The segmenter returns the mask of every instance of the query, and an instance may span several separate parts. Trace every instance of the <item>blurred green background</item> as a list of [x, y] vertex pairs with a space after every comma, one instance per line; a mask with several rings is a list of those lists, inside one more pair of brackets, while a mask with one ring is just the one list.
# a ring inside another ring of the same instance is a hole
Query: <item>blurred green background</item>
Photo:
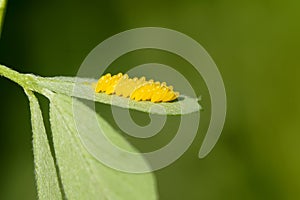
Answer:
[[[203, 199], [207, 200], [272, 199], [300, 199], [300, 114], [300, 95], [299, 91], [300, 81], [299, 51], [300, 41], [300, 2], [296, 0], [254, 0], [240, 1], [236, 0], [162, 1], [95, 1], [72, 0], [33, 1], [9, 0], [0, 43], [0, 62], [21, 72], [30, 72], [44, 76], [53, 76], [58, 75], [75, 76], [85, 56], [97, 45], [108, 37], [125, 30], [138, 27], [151, 26], [170, 28], [184, 33], [196, 40], [205, 47], [217, 64], [224, 80], [228, 98], [228, 111], [225, 127], [219, 141], [213, 151], [205, 159], [199, 160], [197, 155], [208, 124], [210, 103], [206, 87], [198, 76], [193, 76], [193, 70], [174, 56], [148, 51], [138, 52], [116, 61], [113, 66], [124, 66], [128, 68], [145, 62], [160, 62], [172, 66], [182, 72], [190, 80], [198, 96], [202, 94], [204, 111], [202, 111], [199, 133], [192, 145], [182, 157], [170, 166], [156, 172], [160, 199]], [[27, 100], [21, 88], [7, 79], [0, 78], [1, 111], [0, 132], [0, 199], [36, 199], [34, 178], [29, 107]], [[47, 111], [47, 101], [41, 97], [43, 111]]]

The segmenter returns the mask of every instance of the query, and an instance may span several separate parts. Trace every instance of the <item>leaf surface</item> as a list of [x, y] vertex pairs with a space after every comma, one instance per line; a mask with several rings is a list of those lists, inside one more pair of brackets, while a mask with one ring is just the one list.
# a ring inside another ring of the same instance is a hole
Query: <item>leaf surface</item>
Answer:
[[[87, 106], [78, 100], [64, 95], [53, 93], [50, 98], [50, 120], [57, 161], [65, 194], [68, 199], [88, 199], [127, 200], [148, 200], [157, 199], [156, 183], [153, 173], [141, 174], [133, 174], [121, 172], [110, 168], [106, 166], [92, 156], [83, 145], [80, 139], [75, 122], [73, 114], [73, 103], [76, 102], [76, 107], [79, 111], [82, 119], [87, 119], [80, 122], [86, 125], [88, 131], [94, 131], [93, 126], [89, 126], [89, 122], [90, 117], [96, 115], [100, 123], [110, 126], [107, 122]], [[132, 146], [111, 127], [105, 132], [113, 142], [124, 145], [132, 151], [138, 152]], [[109, 157], [109, 152], [104, 152]]]
[[98, 80], [86, 78], [66, 77], [55, 77], [47, 78], [37, 77], [37, 85], [43, 88], [46, 88], [57, 93], [64, 94], [70, 96], [77, 97], [94, 101], [102, 103], [109, 104], [120, 107], [132, 109], [153, 114], [181, 115], [195, 112], [200, 111], [201, 107], [198, 102], [198, 99], [182, 95], [175, 101], [171, 102], [153, 103], [149, 101], [139, 101], [139, 102], [126, 98], [115, 95], [108, 95], [104, 93], [95, 93], [93, 86]]
[[53, 157], [52, 156], [44, 125], [42, 115], [38, 101], [34, 95], [31, 91], [25, 91], [26, 95], [27, 94], [30, 104], [31, 119], [33, 135], [33, 145], [34, 161], [35, 175], [38, 195], [39, 199], [58, 199], [56, 200], [62, 199], [62, 197], [59, 185], [58, 178]]

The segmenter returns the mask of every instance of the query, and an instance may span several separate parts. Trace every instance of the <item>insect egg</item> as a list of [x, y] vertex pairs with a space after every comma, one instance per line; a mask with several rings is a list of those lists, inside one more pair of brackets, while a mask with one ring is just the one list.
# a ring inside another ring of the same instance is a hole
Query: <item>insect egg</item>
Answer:
[[154, 82], [151, 78], [148, 82], [145, 77], [137, 78], [138, 77], [131, 78], [126, 74], [119, 73], [116, 75], [111, 76], [109, 72], [108, 74], [102, 76], [98, 81], [95, 88], [95, 93], [104, 92], [107, 94], [115, 94], [119, 96], [128, 97], [131, 99], [138, 101], [164, 102], [172, 101], [178, 98], [179, 94], [178, 92], [174, 92], [172, 86], [167, 86], [166, 82]]

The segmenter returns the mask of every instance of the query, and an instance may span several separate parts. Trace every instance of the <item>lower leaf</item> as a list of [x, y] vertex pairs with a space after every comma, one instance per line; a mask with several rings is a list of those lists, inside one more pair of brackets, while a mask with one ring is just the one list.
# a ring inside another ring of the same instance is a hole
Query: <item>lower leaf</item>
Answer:
[[[90, 115], [95, 115], [95, 112], [78, 100], [64, 95], [54, 94], [50, 98], [50, 120], [54, 143], [57, 161], [65, 193], [68, 199], [78, 199], [80, 200], [87, 199], [130, 200], [148, 200], [157, 199], [156, 185], [154, 177], [152, 173], [144, 174], [131, 174], [117, 171], [106, 166], [97, 160], [88, 152], [80, 141], [73, 115], [72, 106], [72, 102], [76, 100], [76, 106], [78, 106], [84, 116], [88, 119]], [[111, 128], [111, 132], [105, 134], [118, 134]], [[85, 124], [90, 123], [87, 121], [81, 121]], [[99, 120], [104, 120], [98, 114]], [[126, 140], [122, 138], [122, 142], [126, 142]], [[131, 147], [133, 151], [137, 150]], [[120, 140], [121, 136], [117, 138]]]
[[57, 200], [62, 199], [62, 196], [59, 185], [58, 178], [56, 171], [54, 160], [51, 154], [50, 148], [45, 129], [41, 112], [38, 101], [34, 95], [31, 91], [25, 90], [25, 92], [27, 95], [30, 103], [31, 119], [33, 135], [33, 147], [34, 159], [35, 175], [38, 195], [39, 199], [53, 199]]

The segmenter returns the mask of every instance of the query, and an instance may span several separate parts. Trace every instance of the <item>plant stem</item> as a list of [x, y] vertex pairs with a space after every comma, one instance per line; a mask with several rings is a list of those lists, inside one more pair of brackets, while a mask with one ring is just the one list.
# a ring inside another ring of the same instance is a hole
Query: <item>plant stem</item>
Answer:
[[39, 85], [38, 87], [37, 81], [38, 77], [33, 75], [34, 74], [22, 74], [7, 67], [3, 65], [0, 65], [0, 76], [3, 76], [9, 79], [18, 84], [22, 87], [27, 90], [31, 90], [32, 91], [37, 92], [46, 96], [49, 96], [49, 90], [42, 88]]
[[22, 86], [24, 85], [23, 82], [23, 78], [21, 74], [16, 71], [13, 70], [3, 65], [0, 65], [0, 76], [3, 76], [17, 83]]
[[1, 37], [1, 33], [3, 21], [5, 10], [6, 4], [6, 0], [0, 0], [0, 35]]

